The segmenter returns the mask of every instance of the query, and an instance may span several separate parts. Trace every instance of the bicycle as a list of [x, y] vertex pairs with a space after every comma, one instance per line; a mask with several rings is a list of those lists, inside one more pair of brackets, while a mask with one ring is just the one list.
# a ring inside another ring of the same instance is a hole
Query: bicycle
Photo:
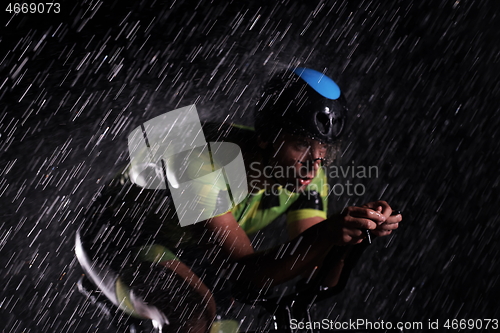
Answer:
[[[351, 255], [355, 255], [354, 259], [344, 266], [339, 281], [334, 288], [322, 287], [321, 282], [333, 264], [339, 261], [344, 253], [335, 249], [329, 252], [314, 279], [310, 281], [301, 280], [296, 285], [296, 291], [281, 297], [274, 297], [268, 298], [255, 290], [244, 288], [234, 290], [233, 295], [235, 299], [242, 303], [260, 306], [268, 312], [274, 322], [273, 327], [265, 332], [286, 333], [293, 333], [305, 331], [291, 328], [292, 320], [312, 322], [310, 310], [314, 303], [330, 298], [340, 293], [344, 288], [351, 272], [363, 252], [369, 244], [366, 240], [356, 247], [351, 247], [356, 251]], [[77, 284], [78, 290], [87, 297], [89, 301], [97, 306], [103, 315], [119, 329], [125, 329], [132, 333], [148, 332], [163, 333], [167, 331], [168, 327], [149, 320], [137, 319], [128, 315], [122, 311], [105, 296], [106, 292], [102, 290], [98, 290], [86, 276], [82, 276]], [[81, 263], [88, 259], [84, 244], [78, 242], [77, 235], [77, 257]], [[364, 330], [335, 330], [335, 332], [367, 333], [376, 331]], [[312, 333], [330, 332], [332, 330], [318, 329], [304, 330]], [[404, 332], [401, 330], [387, 330], [384, 332]], [[85, 271], [85, 264], [81, 264]], [[107, 278], [112, 278], [109, 274]], [[248, 331], [243, 333], [253, 333]], [[105, 282], [106, 277], [102, 280]]]

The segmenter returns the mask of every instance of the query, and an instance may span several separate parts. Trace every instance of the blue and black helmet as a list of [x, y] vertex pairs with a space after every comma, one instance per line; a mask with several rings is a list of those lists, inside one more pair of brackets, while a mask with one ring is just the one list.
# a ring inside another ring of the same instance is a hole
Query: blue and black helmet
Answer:
[[320, 72], [307, 68], [297, 68], [293, 70], [278, 73], [267, 83], [257, 105], [255, 121], [256, 132], [266, 141], [274, 141], [281, 132], [286, 132], [291, 134], [302, 135], [327, 143], [332, 143], [338, 140], [345, 126], [347, 109], [345, 100], [338, 86], [332, 79]]

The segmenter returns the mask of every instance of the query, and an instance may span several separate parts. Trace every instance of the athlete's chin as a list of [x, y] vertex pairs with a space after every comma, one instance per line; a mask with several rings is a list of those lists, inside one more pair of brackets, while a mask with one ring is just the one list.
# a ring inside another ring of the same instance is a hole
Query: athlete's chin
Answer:
[[300, 192], [305, 190], [310, 183], [311, 183], [312, 179], [306, 178], [296, 178], [294, 179], [288, 179], [286, 183], [287, 183], [287, 187], [286, 185], [287, 190], [291, 191], [292, 192]]

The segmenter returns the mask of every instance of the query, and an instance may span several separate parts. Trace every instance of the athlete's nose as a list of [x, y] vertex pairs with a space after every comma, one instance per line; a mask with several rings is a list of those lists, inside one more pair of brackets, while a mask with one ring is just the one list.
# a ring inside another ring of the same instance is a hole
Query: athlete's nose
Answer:
[[309, 147], [307, 152], [304, 155], [301, 160], [297, 161], [301, 164], [308, 167], [314, 166], [316, 164], [320, 164], [323, 159], [322, 153], [317, 149], [312, 148], [314, 147]]
[[310, 154], [312, 158], [315, 162], [323, 160], [324, 156], [323, 157], [323, 152], [319, 149], [312, 147], [311, 146], [310, 153]]

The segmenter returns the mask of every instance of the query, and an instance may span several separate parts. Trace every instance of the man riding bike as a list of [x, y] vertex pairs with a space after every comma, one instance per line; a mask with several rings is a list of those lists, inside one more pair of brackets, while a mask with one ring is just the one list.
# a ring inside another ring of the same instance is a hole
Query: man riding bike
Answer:
[[[85, 220], [77, 234], [76, 250], [78, 259], [90, 279], [112, 303], [131, 316], [151, 320], [158, 330], [172, 328], [180, 332], [206, 332], [220, 329], [215, 318], [232, 304], [234, 291], [263, 290], [300, 276], [318, 284], [324, 289], [339, 287], [343, 269], [358, 257], [364, 238], [389, 235], [403, 218], [384, 201], [369, 202], [361, 207], [347, 207], [341, 214], [327, 215], [328, 189], [325, 167], [336, 155], [347, 114], [344, 98], [335, 82], [323, 74], [306, 67], [277, 73], [268, 83], [257, 105], [255, 130], [236, 125], [220, 124], [205, 124], [203, 131], [206, 138], [236, 143], [242, 150], [250, 193], [243, 201], [226, 212], [190, 226], [180, 227], [168, 190], [147, 189], [133, 182], [133, 171], [128, 167], [108, 184], [95, 198], [85, 215]], [[289, 240], [280, 246], [256, 252], [249, 236], [264, 228], [285, 214]], [[214, 209], [218, 204], [218, 198], [207, 204]], [[336, 256], [328, 256], [331, 252], [341, 253]], [[323, 267], [322, 274], [316, 273]]]

